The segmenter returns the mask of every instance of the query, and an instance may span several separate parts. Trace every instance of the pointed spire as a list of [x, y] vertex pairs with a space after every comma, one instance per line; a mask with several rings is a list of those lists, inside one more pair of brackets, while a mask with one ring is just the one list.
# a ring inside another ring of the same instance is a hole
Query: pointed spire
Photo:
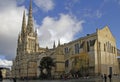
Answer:
[[39, 44], [37, 34], [37, 30], [36, 28], [35, 32], [36, 44]]
[[37, 28], [35, 31], [35, 35], [37, 38]]
[[46, 50], [48, 50], [48, 46], [46, 46]]
[[32, 0], [30, 0], [29, 13], [28, 18], [28, 22], [27, 29], [28, 33], [30, 33], [34, 31], [33, 29], [33, 25], [32, 12]]
[[21, 34], [19, 32], [18, 39], [18, 45], [21, 41]]
[[60, 40], [58, 40], [58, 46], [60, 46]]
[[24, 34], [26, 31], [26, 21], [25, 12], [24, 10], [23, 14], [22, 27], [21, 33]]
[[32, 9], [32, 0], [30, 0], [30, 9]]
[[57, 48], [56, 47], [55, 42], [54, 40], [53, 49]]

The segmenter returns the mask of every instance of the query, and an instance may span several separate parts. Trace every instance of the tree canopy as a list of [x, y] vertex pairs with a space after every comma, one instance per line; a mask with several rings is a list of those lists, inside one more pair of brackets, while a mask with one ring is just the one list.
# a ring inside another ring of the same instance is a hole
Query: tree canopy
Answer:
[[[51, 71], [53, 66], [54, 68], [55, 64], [52, 58], [50, 57], [43, 57], [40, 62], [40, 66], [41, 74], [40, 76], [44, 76], [50, 78], [51, 76]], [[47, 74], [44, 74], [43, 71], [45, 68], [47, 72]]]

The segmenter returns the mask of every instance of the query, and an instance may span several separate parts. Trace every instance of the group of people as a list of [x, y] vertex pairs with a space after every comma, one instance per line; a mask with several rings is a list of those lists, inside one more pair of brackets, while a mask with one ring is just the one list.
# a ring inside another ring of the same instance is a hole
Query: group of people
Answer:
[[[107, 78], [107, 75], [105, 74], [103, 75], [102, 76], [102, 77], [105, 81], [106, 82]], [[110, 73], [108, 76], [109, 80], [111, 80], [112, 76]]]

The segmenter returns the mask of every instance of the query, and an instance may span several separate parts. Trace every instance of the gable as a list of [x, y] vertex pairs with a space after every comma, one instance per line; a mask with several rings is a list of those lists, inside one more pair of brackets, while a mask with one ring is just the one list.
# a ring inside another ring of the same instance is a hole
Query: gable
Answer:
[[105, 26], [104, 28], [100, 30], [100, 35], [103, 37], [108, 38], [113, 40], [114, 39], [115, 41], [115, 38], [110, 30], [108, 26]]

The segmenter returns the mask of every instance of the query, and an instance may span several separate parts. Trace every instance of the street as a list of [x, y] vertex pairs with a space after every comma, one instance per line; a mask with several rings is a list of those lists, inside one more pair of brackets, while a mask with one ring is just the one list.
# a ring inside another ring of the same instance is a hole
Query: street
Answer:
[[[27, 80], [21, 81], [23, 80], [17, 80], [17, 82], [105, 82], [104, 79], [98, 78], [90, 78], [88, 79], [75, 79], [61, 80]], [[112, 78], [111, 81], [110, 81], [108, 78], [106, 82], [115, 82], [120, 82], [120, 78]], [[13, 80], [3, 80], [3, 82], [13, 82]]]

